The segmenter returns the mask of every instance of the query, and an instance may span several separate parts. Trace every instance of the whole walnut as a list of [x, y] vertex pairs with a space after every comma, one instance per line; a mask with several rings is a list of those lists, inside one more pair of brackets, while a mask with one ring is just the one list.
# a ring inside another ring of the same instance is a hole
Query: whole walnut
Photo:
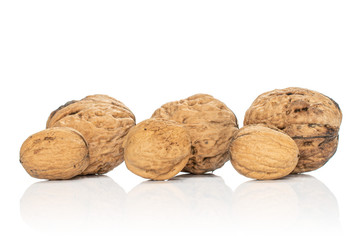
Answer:
[[159, 118], [173, 120], [185, 126], [191, 137], [192, 151], [187, 164], [182, 171], [197, 174], [202, 174], [209, 171], [213, 171], [223, 166], [226, 161], [229, 160], [229, 152], [228, 150], [230, 142], [235, 132], [238, 128], [236, 116], [225, 104], [209, 95], [203, 94], [196, 94], [186, 99], [167, 103], [162, 106], [153, 113], [152, 118]]
[[248, 177], [261, 180], [272, 179], [277, 179], [288, 175], [294, 170], [298, 162], [299, 154], [299, 150], [293, 139], [286, 134], [275, 128], [270, 128], [263, 125], [250, 125], [242, 128], [237, 132], [231, 144], [230, 148], [231, 162], [235, 169], [241, 174]]
[[53, 180], [58, 179], [70, 179], [82, 173], [87, 167], [89, 163], [88, 152], [88, 146], [83, 136], [76, 130], [69, 128], [62, 127], [58, 128], [57, 127], [44, 130], [34, 134], [25, 140], [20, 149], [20, 162], [29, 175], [36, 178]]
[[260, 123], [272, 125], [282, 130], [294, 139], [297, 144], [300, 151], [300, 158], [298, 164], [293, 173], [299, 173], [311, 171], [319, 168], [325, 164], [333, 155], [336, 151], [338, 143], [338, 134], [342, 118], [342, 114], [338, 104], [330, 98], [320, 93], [306, 89], [294, 87], [290, 88], [275, 90], [261, 94], [252, 104], [245, 114], [244, 125], [255, 124]]
[[51, 113], [47, 121], [47, 128], [54, 127], [70, 127], [79, 131], [85, 138], [89, 145], [90, 164], [82, 174], [84, 175], [91, 174], [103, 174], [110, 171], [124, 161], [122, 144], [124, 136], [128, 133], [129, 129], [135, 125], [135, 116], [123, 103], [115, 99], [105, 95], [90, 95], [79, 101], [71, 101], [60, 107]]
[[173, 177], [183, 169], [187, 162], [191, 151], [191, 144], [190, 137], [185, 128], [176, 122], [162, 119], [148, 119], [138, 124], [129, 131], [124, 144], [125, 154], [125, 162], [128, 169], [132, 172], [142, 177], [154, 180], [165, 180]]

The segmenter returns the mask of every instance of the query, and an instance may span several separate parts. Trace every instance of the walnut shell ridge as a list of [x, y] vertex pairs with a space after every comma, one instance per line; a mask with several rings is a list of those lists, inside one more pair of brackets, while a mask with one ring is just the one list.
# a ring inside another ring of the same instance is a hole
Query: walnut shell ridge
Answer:
[[124, 136], [128, 133], [129, 129], [135, 125], [135, 116], [123, 103], [113, 98], [106, 95], [102, 95], [98, 94], [85, 97], [84, 99], [77, 101], [71, 101], [60, 107], [51, 113], [47, 121], [46, 128], [55, 127], [70, 127], [79, 131], [85, 138], [89, 145], [89, 150], [90, 164], [81, 175], [96, 174], [103, 174], [109, 172], [124, 161], [122, 144]]
[[185, 128], [181, 125], [173, 121], [161, 119], [148, 119], [138, 124], [130, 130], [124, 143], [125, 155], [125, 162], [128, 169], [135, 174], [148, 179], [157, 180], [165, 180], [173, 177], [182, 170], [187, 163], [191, 150], [191, 142], [190, 137]]
[[266, 127], [265, 125], [249, 125], [240, 129], [236, 134], [231, 144], [230, 148], [231, 162], [234, 168], [241, 174], [248, 177], [261, 180], [277, 179], [288, 175], [294, 170], [298, 162], [299, 154], [299, 150], [296, 144], [292, 138], [278, 129]]
[[338, 143], [338, 134], [342, 118], [342, 114], [338, 104], [330, 98], [318, 92], [301, 88], [292, 87], [284, 89], [278, 89], [264, 93], [257, 97], [245, 114], [244, 125], [263, 123], [263, 124], [272, 125], [282, 130], [294, 139], [297, 144], [300, 151], [300, 158], [298, 164], [293, 173], [299, 173], [311, 171], [319, 168], [325, 164], [333, 155], [336, 151]]
[[229, 153], [228, 149], [232, 138], [235, 132], [238, 128], [236, 116], [225, 104], [210, 95], [204, 94], [197, 94], [179, 101], [170, 102], [163, 105], [153, 113], [152, 118], [158, 118], [176, 121], [184, 126], [190, 134], [192, 147], [192, 151], [187, 164], [182, 171], [197, 174], [202, 174], [209, 171], [213, 171], [223, 166], [229, 158]]
[[73, 129], [64, 127], [59, 128], [55, 127], [44, 130], [34, 134], [25, 140], [20, 149], [20, 162], [29, 175], [36, 178], [53, 180], [60, 179], [70, 179], [82, 173], [87, 167], [89, 163], [88, 152], [88, 146], [82, 135], [77, 131]]

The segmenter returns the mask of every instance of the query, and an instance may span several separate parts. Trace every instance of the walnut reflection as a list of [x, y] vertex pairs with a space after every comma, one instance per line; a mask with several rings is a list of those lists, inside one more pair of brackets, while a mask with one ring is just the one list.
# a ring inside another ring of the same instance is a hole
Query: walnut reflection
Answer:
[[25, 192], [20, 201], [20, 211], [22, 218], [27, 224], [36, 229], [44, 231], [66, 231], [96, 229], [106, 227], [107, 229], [112, 228], [117, 228], [123, 221], [123, 214], [126, 195], [123, 189], [109, 177], [103, 176], [87, 176], [77, 177], [71, 180], [53, 181], [43, 181], [32, 184]]
[[233, 216], [234, 222], [243, 232], [251, 232], [265, 235], [270, 233], [283, 234], [308, 235], [318, 233], [328, 235], [339, 234], [340, 230], [339, 211], [337, 201], [335, 197], [332, 193], [325, 185], [315, 178], [309, 175], [301, 174], [289, 176], [283, 179], [270, 181], [249, 181], [242, 184], [236, 189], [233, 198]]
[[175, 177], [174, 179], [165, 182], [147, 181], [140, 184], [129, 192], [127, 198], [127, 223], [129, 227], [136, 227], [141, 226], [142, 228], [153, 229], [160, 226], [164, 229], [179, 231], [179, 229], [187, 229], [192, 226], [195, 229], [215, 229], [223, 226], [229, 221], [232, 191], [225, 183], [221, 177], [211, 174], [199, 175], [186, 174]]

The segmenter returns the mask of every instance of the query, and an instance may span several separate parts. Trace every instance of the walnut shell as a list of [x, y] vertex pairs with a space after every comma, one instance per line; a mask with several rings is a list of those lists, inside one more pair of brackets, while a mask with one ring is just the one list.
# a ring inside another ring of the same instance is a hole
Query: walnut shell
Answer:
[[128, 133], [129, 129], [135, 125], [135, 117], [131, 111], [121, 102], [115, 99], [105, 95], [90, 95], [79, 101], [71, 101], [60, 107], [51, 113], [47, 122], [47, 128], [54, 127], [70, 127], [79, 131], [87, 141], [89, 145], [90, 164], [86, 170], [82, 173], [83, 175], [92, 174], [103, 174], [110, 171], [124, 161], [122, 144], [124, 136]]
[[185, 128], [181, 125], [173, 121], [158, 119], [148, 119], [138, 124], [130, 130], [124, 145], [125, 151], [125, 162], [128, 169], [132, 172], [142, 177], [154, 180], [163, 180], [171, 178], [181, 171], [187, 163], [191, 150], [191, 140]]
[[53, 180], [58, 179], [70, 179], [82, 173], [87, 167], [89, 163], [88, 152], [88, 146], [82, 135], [76, 130], [69, 128], [55, 128], [57, 127], [44, 130], [34, 134], [25, 140], [20, 149], [20, 162], [28, 173], [33, 177], [43, 179], [49, 179]]
[[333, 155], [336, 151], [338, 143], [338, 134], [342, 118], [342, 114], [338, 104], [330, 98], [320, 93], [306, 89], [298, 88], [293, 87], [279, 90], [274, 90], [260, 95], [252, 104], [245, 114], [244, 125], [255, 124], [260, 123], [272, 125], [282, 130], [294, 139], [297, 144], [300, 151], [300, 158], [298, 164], [293, 173], [299, 173], [311, 171], [319, 168], [325, 164]]
[[251, 178], [262, 180], [269, 179], [277, 179], [286, 176], [292, 172], [298, 163], [298, 159], [299, 151], [297, 146], [293, 139], [284, 133], [275, 128], [271, 128], [261, 125], [250, 125], [242, 128], [237, 132], [231, 144], [230, 148], [231, 162], [234, 167], [239, 173]]
[[152, 118], [159, 118], [173, 120], [185, 126], [190, 135], [192, 143], [192, 152], [186, 167], [181, 171], [196, 174], [202, 174], [209, 171], [213, 171], [223, 166], [226, 161], [230, 159], [228, 149], [233, 135], [238, 128], [236, 116], [225, 104], [209, 95], [203, 94], [196, 94], [186, 99], [167, 103], [153, 113]]

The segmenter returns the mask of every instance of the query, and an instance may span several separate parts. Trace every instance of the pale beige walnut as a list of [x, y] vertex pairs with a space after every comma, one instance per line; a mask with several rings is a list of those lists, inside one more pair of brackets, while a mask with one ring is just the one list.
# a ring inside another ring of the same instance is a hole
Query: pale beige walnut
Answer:
[[282, 130], [294, 139], [297, 144], [300, 151], [300, 157], [299, 162], [293, 173], [297, 173], [306, 172], [318, 169], [326, 163], [333, 155], [336, 151], [338, 143], [338, 134], [342, 118], [342, 114], [338, 104], [330, 98], [318, 92], [306, 89], [292, 87], [290, 88], [275, 90], [261, 94], [252, 104], [245, 114], [244, 125], [255, 124], [260, 123], [272, 125]]
[[270, 128], [263, 125], [250, 125], [242, 128], [237, 132], [231, 144], [230, 148], [231, 162], [235, 169], [241, 174], [248, 177], [261, 180], [272, 179], [277, 179], [285, 176], [291, 173], [297, 165], [299, 152], [297, 145], [292, 138], [275, 128]]
[[77, 131], [73, 129], [63, 127], [59, 128], [55, 127], [44, 130], [30, 136], [22, 145], [20, 151], [20, 162], [28, 173], [33, 177], [37, 178], [54, 180], [59, 179], [70, 179], [80, 174], [85, 170], [89, 163], [88, 152], [88, 147], [86, 142], [82, 135]]
[[60, 107], [51, 113], [47, 122], [47, 128], [52, 127], [70, 127], [79, 131], [87, 141], [89, 145], [90, 164], [82, 174], [84, 175], [91, 174], [103, 174], [110, 171], [124, 161], [122, 144], [124, 136], [128, 133], [129, 129], [135, 125], [135, 117], [131, 111], [121, 102], [115, 99], [105, 95], [90, 95], [79, 101], [71, 101]]
[[182, 171], [197, 174], [202, 174], [209, 171], [213, 171], [223, 166], [226, 161], [230, 159], [228, 150], [230, 142], [235, 132], [238, 128], [236, 116], [225, 104], [209, 95], [203, 94], [196, 94], [186, 99], [167, 103], [153, 113], [152, 118], [158, 118], [172, 120], [184, 125], [190, 135], [192, 143], [192, 152], [185, 167]]
[[124, 145], [125, 151], [125, 162], [128, 169], [132, 172], [142, 177], [154, 180], [164, 180], [172, 178], [183, 169], [187, 162], [190, 155], [191, 147], [191, 142], [190, 137], [185, 128], [176, 122], [162, 119], [148, 119], [138, 124], [130, 130]]

